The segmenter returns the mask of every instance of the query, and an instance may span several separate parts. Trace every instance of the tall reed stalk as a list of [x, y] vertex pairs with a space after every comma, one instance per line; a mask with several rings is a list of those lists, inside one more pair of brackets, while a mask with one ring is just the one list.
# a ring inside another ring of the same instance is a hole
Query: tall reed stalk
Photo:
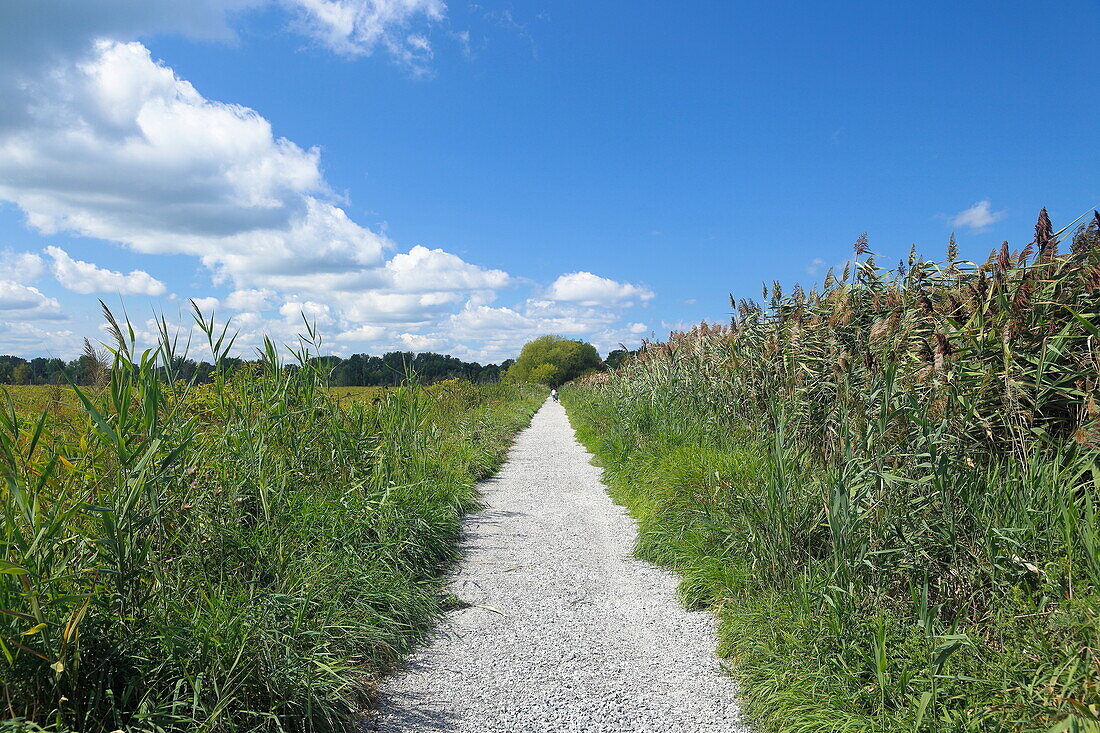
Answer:
[[603, 459], [615, 492], [642, 519], [641, 553], [684, 570], [687, 598], [720, 606], [727, 622], [724, 644], [737, 661], [750, 705], [764, 727], [775, 730], [1085, 730], [1100, 726], [1100, 577], [1097, 573], [1100, 418], [1100, 213], [1055, 233], [1044, 209], [1031, 244], [1016, 252], [1005, 243], [983, 263], [962, 262], [952, 241], [944, 262], [910, 259], [883, 270], [861, 236], [853, 262], [810, 291], [765, 287], [763, 304], [738, 300], [730, 325], [704, 325], [650, 345], [622, 368], [570, 388], [563, 396], [583, 436]]
[[[424, 389], [413, 381], [386, 392], [378, 404], [330, 400], [319, 359], [320, 337], [308, 323], [299, 343], [283, 351], [265, 339], [254, 371], [215, 371], [212, 384], [197, 386], [176, 379], [180, 340], [162, 319], [158, 345], [139, 350], [132, 327], [106, 312], [112, 339], [109, 377], [103, 388], [72, 388], [81, 409], [63, 425], [50, 413], [28, 414], [0, 393], [0, 546], [0, 699], [6, 712], [3, 730], [104, 731], [342, 731], [355, 729], [378, 676], [416, 642], [442, 603], [435, 578], [452, 556], [460, 514], [475, 504], [474, 482], [496, 467], [514, 431], [527, 421], [543, 396], [540, 390], [518, 386], [477, 386], [454, 381]], [[233, 349], [233, 334], [196, 311], [196, 324], [219, 366]]]

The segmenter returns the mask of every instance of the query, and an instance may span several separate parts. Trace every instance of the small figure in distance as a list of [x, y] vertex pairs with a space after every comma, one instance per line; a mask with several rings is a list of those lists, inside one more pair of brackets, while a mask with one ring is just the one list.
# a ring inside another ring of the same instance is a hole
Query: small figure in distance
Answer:
[[556, 388], [552, 388], [551, 392], [551, 396], [553, 400], [553, 401], [557, 402], [558, 400], [558, 392]]

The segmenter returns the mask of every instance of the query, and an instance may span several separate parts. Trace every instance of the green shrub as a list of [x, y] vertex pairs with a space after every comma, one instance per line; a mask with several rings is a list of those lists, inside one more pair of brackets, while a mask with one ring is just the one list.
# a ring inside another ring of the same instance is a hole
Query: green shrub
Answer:
[[557, 386], [581, 376], [599, 367], [600, 359], [595, 347], [583, 341], [566, 339], [561, 337], [547, 335], [529, 342], [522, 348], [520, 355], [505, 373], [505, 380], [516, 384], [526, 382], [553, 386]]

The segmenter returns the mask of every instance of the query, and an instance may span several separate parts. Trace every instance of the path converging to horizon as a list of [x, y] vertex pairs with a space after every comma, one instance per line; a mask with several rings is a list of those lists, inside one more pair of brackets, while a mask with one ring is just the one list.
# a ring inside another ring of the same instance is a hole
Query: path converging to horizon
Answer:
[[384, 682], [369, 729], [378, 733], [532, 731], [690, 731], [725, 733], [748, 730], [736, 699], [736, 686], [715, 657], [715, 621], [709, 612], [688, 612], [677, 602], [675, 575], [631, 557], [636, 532], [633, 520], [608, 497], [589, 453], [577, 442], [562, 405], [548, 400], [518, 438], [501, 472], [481, 485], [485, 509], [467, 516], [460, 544], [463, 560], [448, 587], [466, 606], [442, 618], [432, 641], [410, 656], [406, 668]]

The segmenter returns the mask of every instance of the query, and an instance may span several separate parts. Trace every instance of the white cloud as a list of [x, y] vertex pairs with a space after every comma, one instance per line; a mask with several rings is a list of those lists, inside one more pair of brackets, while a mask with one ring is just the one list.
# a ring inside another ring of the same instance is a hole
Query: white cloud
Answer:
[[203, 315], [209, 317], [211, 313], [215, 313], [220, 306], [220, 302], [218, 298], [210, 296], [208, 297], [194, 298], [190, 300], [198, 309]]
[[232, 291], [225, 299], [225, 304], [229, 309], [245, 311], [263, 311], [271, 308], [271, 302], [275, 295], [274, 291], [267, 289], [245, 289]]
[[573, 338], [583, 338], [594, 344], [601, 353], [617, 348], [623, 343], [633, 348], [650, 329], [642, 322], [622, 326], [614, 314], [601, 309], [581, 308], [570, 305], [563, 306], [546, 301], [529, 300], [516, 308], [479, 306], [468, 303], [465, 308], [448, 319], [438, 333], [432, 333], [434, 350], [444, 350], [461, 358], [489, 362], [516, 356], [524, 342], [545, 334], [555, 334]]
[[635, 299], [645, 303], [654, 297], [654, 293], [646, 287], [621, 282], [598, 276], [586, 271], [572, 273], [561, 275], [550, 287], [547, 294], [551, 300], [574, 302], [584, 306], [613, 305], [631, 305]]
[[48, 297], [35, 287], [25, 285], [9, 280], [0, 280], [0, 318], [4, 319], [27, 320], [60, 320], [65, 318], [56, 299]]
[[440, 338], [421, 334], [409, 333], [404, 333], [400, 335], [401, 342], [406, 349], [417, 352], [431, 351], [441, 349], [445, 344], [444, 340]]
[[[20, 205], [30, 225], [45, 233], [64, 231], [122, 243], [145, 254], [185, 254], [199, 257], [219, 281], [230, 282], [240, 289], [316, 290], [352, 289], [385, 285], [384, 253], [393, 243], [352, 221], [342, 209], [325, 200], [329, 190], [319, 169], [319, 153], [274, 136], [269, 122], [250, 109], [206, 100], [191, 85], [154, 60], [142, 44], [101, 43], [91, 61], [66, 67], [38, 87], [29, 125], [0, 133], [0, 197]], [[492, 280], [503, 273], [465, 266], [465, 276]], [[450, 257], [433, 250], [435, 259]]]
[[[500, 291], [520, 284], [505, 271], [477, 266], [443, 250], [417, 246], [402, 253], [382, 232], [363, 227], [348, 217], [322, 175], [319, 150], [277, 136], [269, 121], [253, 109], [208, 99], [133, 39], [167, 31], [205, 38], [232, 38], [235, 15], [251, 8], [274, 5], [292, 9], [302, 29], [325, 46], [347, 57], [385, 52], [419, 73], [431, 57], [430, 28], [445, 16], [443, 0], [101, 0], [93, 7], [71, 2], [63, 15], [46, 3], [29, 0], [0, 2], [0, 188], [0, 198], [19, 205], [30, 226], [45, 234], [64, 232], [116, 243], [144, 255], [180, 255], [196, 258], [229, 295], [199, 299], [202, 306], [232, 309], [242, 348], [258, 345], [262, 332], [282, 341], [302, 330], [301, 312], [343, 343], [371, 343], [373, 348], [434, 349], [481, 360], [511, 357], [527, 338], [549, 332], [578, 336], [621, 328], [622, 309], [653, 299], [650, 289], [578, 271], [556, 279], [543, 298], [522, 300], [511, 307], [492, 307]], [[165, 294], [167, 287], [142, 269], [121, 273], [72, 258], [61, 248], [49, 248], [52, 269], [60, 284], [81, 293]], [[43, 258], [31, 253], [1, 255], [5, 281], [0, 318], [62, 318], [59, 302], [26, 284], [43, 275]], [[3, 333], [31, 333], [27, 324]]]
[[647, 333], [649, 329], [638, 331], [635, 327], [642, 324], [633, 324], [625, 328], [609, 328], [592, 334], [589, 340], [601, 354], [605, 355], [611, 351], [624, 347], [628, 349], [635, 348], [640, 345], [642, 339]]
[[273, 136], [269, 122], [250, 109], [209, 101], [167, 68], [156, 63], [141, 43], [100, 43], [92, 61], [62, 68], [47, 82], [35, 85], [30, 124], [0, 136], [0, 197], [20, 205], [32, 226], [47, 234], [65, 230], [92, 237], [122, 242], [143, 253], [180, 253], [205, 257], [209, 266], [232, 267], [235, 260], [271, 247], [277, 263], [280, 255], [302, 254], [346, 220], [345, 214], [313, 197], [327, 192], [319, 167], [319, 153]]
[[0, 254], [0, 271], [13, 277], [16, 282], [27, 283], [35, 281], [44, 274], [45, 268], [41, 257], [35, 253], [25, 252], [16, 252], [9, 250], [2, 250]]
[[397, 291], [410, 293], [436, 291], [473, 290], [493, 290], [507, 287], [511, 282], [509, 275], [501, 270], [489, 270], [465, 262], [457, 256], [438, 249], [429, 249], [419, 245], [413, 247], [409, 253], [395, 255], [386, 266], [392, 288]]
[[423, 71], [430, 55], [407, 37], [414, 22], [426, 28], [443, 19], [446, 8], [442, 0], [98, 0], [94, 2], [45, 0], [5, 0], [0, 3], [0, 98], [12, 104], [0, 105], [0, 129], [8, 122], [18, 122], [24, 101], [19, 77], [40, 77], [52, 64], [86, 55], [95, 39], [130, 40], [169, 32], [193, 38], [229, 41], [235, 38], [235, 22], [250, 9], [282, 6], [294, 17], [300, 29], [334, 51], [350, 57], [369, 54], [379, 45], [415, 71]]
[[311, 323], [315, 323], [320, 327], [331, 327], [335, 322], [332, 307], [326, 304], [312, 301], [289, 301], [279, 308], [279, 312], [290, 324], [303, 324], [303, 317]]
[[56, 279], [64, 287], [72, 291], [83, 294], [102, 293], [116, 293], [122, 295], [138, 295], [159, 296], [167, 293], [166, 285], [142, 270], [135, 270], [126, 274], [98, 267], [92, 263], [73, 259], [63, 250], [55, 246], [48, 246], [45, 251], [53, 260], [51, 268]]
[[806, 269], [807, 274], [811, 276], [816, 276], [821, 272], [821, 268], [827, 264], [822, 258], [816, 257], [812, 259], [810, 265]]
[[[68, 329], [54, 330], [43, 328], [37, 323], [26, 321], [5, 322], [0, 320], [0, 342], [3, 346], [4, 352], [29, 358], [45, 356], [58, 356], [69, 358], [80, 352], [81, 339]], [[5, 314], [0, 309], [0, 319]]]
[[241, 11], [270, 0], [197, 0], [186, 2], [175, 0], [98, 0], [94, 2], [58, 2], [54, 0], [6, 0], [0, 3], [0, 100], [0, 130], [8, 126], [26, 124], [30, 92], [26, 84], [40, 81], [56, 67], [88, 55], [95, 39], [110, 38], [129, 40], [138, 36], [169, 32], [196, 38], [232, 39], [230, 19]]
[[525, 341], [546, 334], [554, 334], [575, 338], [589, 339], [604, 352], [622, 342], [637, 342], [639, 335], [649, 330], [644, 324], [638, 323], [618, 328], [619, 316], [614, 310], [603, 307], [591, 307], [542, 299], [528, 299], [515, 308], [485, 306], [469, 301], [461, 311], [450, 316], [433, 335], [448, 345], [447, 351], [463, 358], [485, 361], [496, 361], [515, 356]]
[[538, 327], [536, 321], [510, 308], [504, 307], [496, 308], [483, 305], [467, 307], [450, 317], [449, 324], [458, 338], [492, 335], [515, 331], [533, 333]]
[[403, 32], [417, 19], [430, 23], [442, 20], [447, 7], [441, 0], [284, 0], [289, 5], [301, 9], [301, 26], [304, 31], [336, 53], [350, 57], [370, 55], [380, 46], [416, 73], [424, 73], [433, 54], [430, 42], [422, 33]]
[[386, 334], [386, 329], [380, 326], [375, 326], [365, 325], [339, 333], [336, 337], [337, 341], [369, 342], [374, 341], [382, 337]]
[[1000, 220], [1008, 213], [1004, 210], [995, 212], [991, 210], [991, 201], [987, 199], [981, 201], [949, 218], [949, 223], [956, 227], [964, 227], [974, 231], [980, 231]]

